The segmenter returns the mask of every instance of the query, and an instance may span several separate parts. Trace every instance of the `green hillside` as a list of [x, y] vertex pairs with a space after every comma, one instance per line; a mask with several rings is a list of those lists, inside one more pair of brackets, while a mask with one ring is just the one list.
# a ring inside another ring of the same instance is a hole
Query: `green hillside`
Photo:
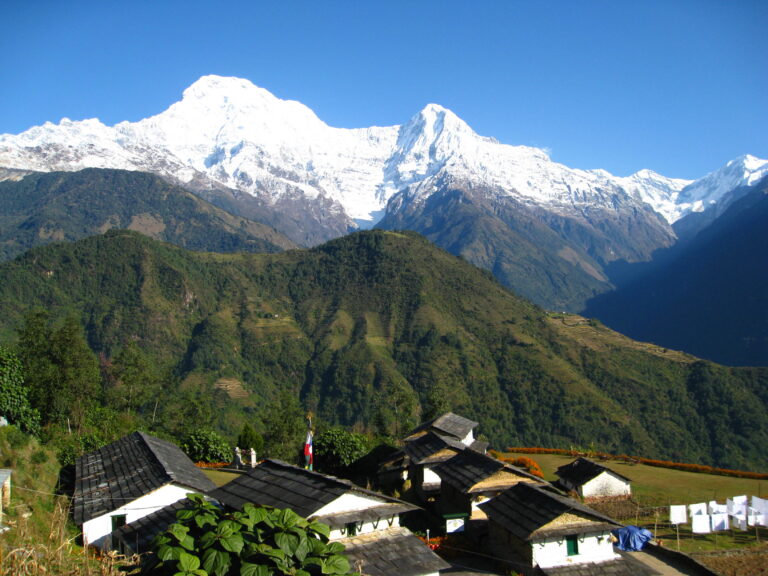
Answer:
[[271, 227], [230, 214], [183, 189], [150, 174], [120, 170], [88, 169], [77, 172], [32, 173], [19, 181], [0, 181], [0, 260], [8, 259], [32, 247], [57, 241], [74, 241], [115, 228], [123, 228], [135, 230], [153, 238], [182, 246], [188, 249], [215, 252], [275, 252], [295, 247], [293, 243]]
[[320, 424], [338, 423], [380, 434], [397, 435], [424, 418], [449, 409], [482, 422], [479, 430], [495, 445], [583, 446], [606, 451], [746, 469], [768, 469], [768, 457], [762, 448], [768, 444], [768, 370], [726, 368], [631, 340], [576, 316], [553, 316], [504, 289], [489, 274], [437, 248], [416, 234], [376, 231], [357, 233], [312, 249], [268, 255], [192, 253], [128, 231], [113, 231], [77, 242], [38, 248], [0, 266], [0, 343], [13, 341], [26, 313], [34, 307], [45, 307], [57, 318], [74, 313], [85, 327], [88, 341], [106, 366], [133, 342], [166, 379], [135, 412], [157, 426], [185, 417], [189, 426], [212, 424], [231, 436], [237, 434], [245, 416], [274, 421], [275, 405], [293, 397], [314, 412]]

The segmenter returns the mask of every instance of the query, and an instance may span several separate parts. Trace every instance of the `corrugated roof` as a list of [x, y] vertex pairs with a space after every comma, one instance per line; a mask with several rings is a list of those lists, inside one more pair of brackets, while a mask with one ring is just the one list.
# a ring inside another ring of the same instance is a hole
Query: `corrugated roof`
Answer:
[[468, 433], [478, 426], [478, 422], [473, 421], [451, 412], [449, 412], [423, 423], [412, 430], [406, 440], [427, 431], [431, 430], [443, 435], [447, 435], [460, 440], [466, 437]]
[[557, 469], [556, 473], [560, 478], [565, 480], [576, 486], [580, 486], [591, 480], [604, 472], [610, 473], [630, 483], [630, 479], [604, 466], [583, 457], [581, 457], [568, 464], [562, 466]]
[[310, 517], [327, 504], [347, 493], [352, 492], [372, 497], [384, 503], [394, 503], [411, 506], [404, 502], [360, 487], [349, 481], [311, 471], [276, 460], [264, 460], [251, 470], [210, 493], [210, 496], [235, 509], [240, 509], [248, 502], [280, 508], [289, 508], [301, 516]]
[[464, 493], [471, 493], [476, 485], [498, 473], [509, 475], [509, 485], [521, 481], [534, 481], [538, 483], [544, 483], [544, 481], [522, 469], [500, 461], [487, 455], [481, 454], [470, 449], [466, 449], [452, 458], [432, 469], [445, 483]]
[[117, 509], [167, 484], [174, 483], [202, 493], [212, 490], [215, 486], [178, 447], [171, 443], [140, 432], [135, 432], [108, 445], [79, 457], [75, 464], [76, 474], [73, 498], [73, 515], [75, 523], [80, 525], [89, 520]]
[[348, 555], [352, 571], [359, 572], [368, 576], [420, 576], [433, 573], [450, 568], [450, 565], [440, 558], [422, 541], [405, 528], [398, 527], [337, 540], [345, 546], [344, 554]]
[[[520, 483], [508, 489], [498, 496], [480, 506], [490, 520], [499, 524], [520, 540], [531, 540], [533, 536], [540, 537], [551, 535], [584, 534], [609, 530], [621, 525], [618, 522], [586, 506], [579, 502], [556, 493], [548, 487], [526, 483]], [[587, 526], [582, 523], [560, 526], [551, 530], [542, 530], [545, 526], [567, 513], [581, 517], [591, 525]]]

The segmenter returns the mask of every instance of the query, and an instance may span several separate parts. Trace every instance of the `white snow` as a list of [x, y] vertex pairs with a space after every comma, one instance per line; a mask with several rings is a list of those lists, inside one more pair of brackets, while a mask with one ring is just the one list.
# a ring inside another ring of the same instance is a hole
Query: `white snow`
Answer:
[[34, 170], [76, 170], [86, 167], [106, 167], [150, 171], [185, 183], [202, 175], [220, 184], [272, 200], [299, 190], [309, 198], [323, 196], [337, 201], [349, 217], [368, 227], [381, 217], [389, 199], [400, 190], [411, 187], [410, 200], [419, 201], [435, 191], [434, 181], [441, 176], [485, 186], [529, 204], [564, 213], [577, 213], [595, 205], [610, 211], [618, 202], [647, 203], [670, 223], [689, 212], [716, 203], [734, 187], [753, 183], [768, 171], [768, 162], [747, 155], [731, 162], [722, 169], [695, 182], [666, 178], [647, 169], [622, 179], [601, 170], [575, 170], [553, 161], [543, 149], [502, 144], [477, 134], [452, 111], [431, 103], [401, 126], [348, 129], [330, 127], [300, 102], [280, 99], [244, 79], [205, 75], [184, 91], [182, 99], [159, 114], [135, 123], [123, 122], [109, 128], [95, 119], [74, 121], [64, 118], [58, 124], [46, 123], [18, 135], [0, 135], [0, 167]]

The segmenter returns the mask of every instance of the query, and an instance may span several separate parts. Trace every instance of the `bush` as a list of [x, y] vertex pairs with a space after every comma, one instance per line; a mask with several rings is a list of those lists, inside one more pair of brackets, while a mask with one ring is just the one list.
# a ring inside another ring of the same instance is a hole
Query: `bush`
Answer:
[[194, 576], [227, 576], [236, 574], [250, 576], [267, 576], [271, 574], [289, 574], [309, 576], [324, 576], [347, 575], [350, 570], [349, 560], [343, 555], [344, 545], [328, 542], [329, 526], [316, 522], [310, 522], [288, 509], [283, 510], [246, 504], [241, 512], [227, 513], [208, 502], [201, 495], [190, 495], [192, 508], [177, 512], [177, 521], [155, 540], [153, 545], [159, 564], [157, 571], [163, 574]]
[[181, 446], [183, 451], [195, 462], [227, 462], [231, 460], [230, 446], [219, 434], [212, 430], [208, 429], [204, 429], [190, 434], [184, 441]]

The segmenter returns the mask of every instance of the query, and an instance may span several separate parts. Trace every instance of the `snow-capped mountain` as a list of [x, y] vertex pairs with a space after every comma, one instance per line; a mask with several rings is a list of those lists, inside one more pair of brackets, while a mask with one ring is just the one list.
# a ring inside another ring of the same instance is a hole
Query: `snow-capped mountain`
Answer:
[[[43, 124], [18, 135], [0, 135], [0, 176], [25, 171], [73, 171], [88, 167], [129, 169], [154, 173], [199, 193], [220, 206], [273, 225], [301, 245], [317, 243], [361, 226], [391, 225], [427, 226], [424, 204], [431, 201], [430, 212], [449, 189], [459, 192], [493, 218], [504, 216], [505, 227], [523, 211], [530, 230], [548, 227], [554, 238], [547, 241], [556, 258], [567, 261], [595, 281], [607, 284], [601, 267], [619, 258], [631, 261], [649, 258], [654, 250], [674, 243], [672, 224], [690, 212], [706, 210], [729, 198], [733, 189], [756, 181], [768, 171], [768, 162], [747, 156], [729, 162], [725, 167], [694, 182], [664, 177], [646, 169], [628, 177], [617, 177], [603, 170], [577, 170], [555, 162], [539, 148], [507, 145], [477, 134], [452, 111], [431, 103], [400, 126], [345, 129], [328, 126], [302, 103], [282, 100], [244, 79], [206, 75], [185, 90], [182, 99], [155, 116], [134, 123], [124, 122], [109, 127], [94, 119]], [[539, 245], [544, 240], [531, 231], [524, 241]]]
[[[696, 182], [666, 178], [646, 170], [622, 179], [601, 170], [575, 170], [552, 161], [542, 149], [507, 145], [477, 134], [451, 111], [431, 103], [402, 126], [344, 129], [329, 127], [302, 103], [283, 100], [243, 79], [205, 76], [184, 91], [182, 100], [157, 115], [135, 123], [125, 122], [109, 127], [94, 119], [46, 124], [16, 135], [0, 135], [0, 167], [44, 171], [104, 167], [151, 171], [185, 184], [202, 176], [221, 185], [273, 201], [286, 194], [298, 192], [309, 200], [321, 196], [336, 202], [349, 218], [373, 225], [396, 191], [443, 173], [492, 187], [531, 205], [544, 206], [563, 213], [578, 211], [582, 206], [608, 202], [613, 194], [625, 194], [650, 205], [671, 224], [688, 211], [701, 209], [731, 190], [737, 170], [733, 168], [724, 176], [714, 173]], [[747, 170], [765, 170], [765, 162], [748, 156], [732, 161]]]

